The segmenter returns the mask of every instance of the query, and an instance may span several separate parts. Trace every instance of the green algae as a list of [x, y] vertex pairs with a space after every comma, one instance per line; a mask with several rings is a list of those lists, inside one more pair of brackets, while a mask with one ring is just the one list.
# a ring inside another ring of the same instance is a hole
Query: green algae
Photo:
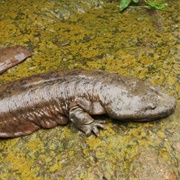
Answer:
[[[87, 13], [73, 16], [69, 19], [65, 21], [57, 16], [57, 6], [56, 1], [30, 1], [12, 1], [1, 1], [1, 6], [3, 10], [0, 14], [2, 19], [0, 22], [0, 47], [18, 44], [34, 48], [34, 56], [3, 74], [0, 78], [1, 83], [38, 73], [54, 70], [81, 68], [86, 69], [102, 69], [108, 71], [117, 71], [122, 74], [137, 77], [151, 81], [154, 84], [160, 84], [171, 94], [175, 96], [180, 104], [179, 67], [178, 22], [178, 9], [175, 3], [171, 3], [164, 12], [131, 9], [123, 14], [119, 14], [117, 4], [108, 4], [102, 9], [92, 9]], [[124, 123], [107, 119], [106, 130], [100, 132], [100, 138], [92, 136], [86, 137], [71, 125], [58, 127], [48, 130], [40, 130], [33, 134], [25, 137], [7, 140], [0, 140], [0, 179], [39, 179], [127, 179], [128, 176], [132, 179], [138, 179], [140, 173], [136, 168], [139, 158], [144, 167], [147, 162], [143, 160], [148, 153], [154, 167], [164, 165], [168, 177], [174, 179], [179, 177], [178, 162], [180, 162], [180, 150], [179, 140], [180, 136], [179, 109], [179, 105], [174, 115], [159, 121], [147, 123]]]

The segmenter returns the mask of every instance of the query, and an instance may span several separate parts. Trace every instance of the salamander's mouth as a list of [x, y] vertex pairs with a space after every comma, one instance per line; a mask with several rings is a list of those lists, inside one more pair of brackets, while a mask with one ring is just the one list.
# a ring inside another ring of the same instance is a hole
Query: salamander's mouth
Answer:
[[117, 117], [117, 114], [113, 115], [111, 114], [114, 119], [120, 119], [123, 121], [133, 121], [140, 122], [151, 121], [164, 118], [170, 115], [175, 111], [176, 105], [176, 101], [172, 96], [168, 96], [172, 98], [162, 99], [165, 101], [160, 101], [153, 103], [149, 103], [147, 106], [147, 104], [141, 107], [140, 108], [133, 111], [134, 110], [129, 110], [128, 112], [120, 113]]
[[173, 98], [171, 102], [170, 103], [166, 105], [156, 106], [145, 107], [144, 109], [140, 111], [137, 117], [138, 118], [133, 120], [135, 121], [150, 121], [164, 118], [172, 114], [175, 110], [176, 106], [176, 102], [174, 98]]

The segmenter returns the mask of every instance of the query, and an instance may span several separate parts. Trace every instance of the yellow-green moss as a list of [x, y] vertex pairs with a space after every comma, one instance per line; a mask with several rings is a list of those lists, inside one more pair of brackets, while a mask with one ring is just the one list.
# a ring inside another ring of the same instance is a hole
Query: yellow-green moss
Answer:
[[[43, 0], [39, 1], [32, 0], [26, 1], [1, 1], [0, 42], [0, 48], [18, 44], [31, 47], [35, 50], [33, 57], [28, 59], [22, 63], [0, 76], [0, 82], [2, 83], [30, 75], [57, 69], [71, 69], [75, 68], [92, 69], [102, 69], [108, 71], [117, 71], [122, 74], [149, 80], [154, 84], [160, 84], [171, 94], [179, 100], [180, 85], [179, 80], [179, 59], [178, 32], [176, 22], [179, 16], [179, 11], [175, 8], [178, 3], [170, 4], [165, 12], [156, 11], [155, 17], [159, 20], [157, 25], [152, 14], [144, 9], [135, 9], [131, 8], [120, 15], [117, 4], [109, 4], [103, 9], [92, 9], [89, 13], [73, 16], [70, 20], [62, 21], [56, 17], [57, 1], [47, 1]], [[135, 167], [132, 162], [139, 157], [142, 147], [156, 149], [160, 156], [170, 167], [173, 166], [173, 171], [178, 176], [178, 168], [176, 164], [180, 157], [178, 149], [179, 126], [179, 108], [171, 118], [156, 122], [140, 124], [141, 123], [119, 123], [107, 120], [106, 130], [100, 132], [100, 137], [91, 136], [87, 138], [71, 126], [59, 127], [49, 130], [41, 130], [31, 135], [26, 137], [8, 140], [0, 140], [0, 167], [2, 170], [0, 173], [0, 179], [9, 179], [13, 177], [17, 179], [67, 179], [69, 175], [73, 179], [101, 179], [104, 177], [107, 179], [126, 179]], [[131, 179], [136, 179], [134, 174]], [[175, 153], [171, 146], [175, 148]]]

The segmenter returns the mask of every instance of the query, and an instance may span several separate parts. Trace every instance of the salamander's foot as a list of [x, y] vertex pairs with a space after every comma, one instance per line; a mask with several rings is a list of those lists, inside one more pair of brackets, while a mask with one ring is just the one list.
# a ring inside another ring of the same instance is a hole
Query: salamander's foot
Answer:
[[97, 128], [105, 129], [105, 125], [104, 127], [105, 121], [101, 120], [96, 120], [91, 123], [89, 124], [79, 124], [75, 126], [86, 134], [86, 136], [90, 136], [92, 133], [93, 132], [98, 138], [99, 134], [99, 129]]
[[99, 132], [98, 128], [100, 128], [105, 129], [105, 125], [104, 127], [105, 121], [101, 120], [94, 120], [91, 116], [90, 114], [89, 114], [80, 107], [79, 106], [75, 106], [71, 108], [69, 112], [69, 118], [72, 123], [79, 129], [82, 131], [88, 136], [92, 134], [92, 132], [97, 136], [99, 136]]

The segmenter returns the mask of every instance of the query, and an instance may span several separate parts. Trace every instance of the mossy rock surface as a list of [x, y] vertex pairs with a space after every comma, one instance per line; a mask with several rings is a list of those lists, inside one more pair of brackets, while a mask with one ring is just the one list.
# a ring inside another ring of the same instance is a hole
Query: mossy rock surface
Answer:
[[180, 85], [180, 68], [179, 23], [180, 1], [168, 1], [169, 4], [165, 11], [149, 10], [135, 7], [131, 7], [122, 13], [119, 13], [119, 3], [106, 3], [102, 1], [63, 1], [50, 0], [46, 1], [25, 0], [19, 1], [0, 1], [1, 10], [0, 15], [1, 19], [0, 24], [0, 48], [18, 44], [30, 47], [34, 49], [34, 53], [33, 57], [28, 59], [0, 76], [0, 84], [23, 77], [52, 70], [77, 69], [101, 69], [107, 71], [116, 71], [124, 75], [129, 75], [150, 81], [156, 85], [160, 85], [168, 92], [176, 97], [178, 105], [174, 114], [167, 118], [153, 122], [147, 123], [127, 123], [115, 121], [107, 117], [102, 117], [107, 120], [106, 130], [101, 131], [99, 139], [94, 136], [86, 137], [70, 124], [66, 126], [59, 126], [55, 128], [47, 130], [40, 130], [28, 136], [12, 139], [0, 140], [0, 180], [9, 179], [55, 179], [106, 179], [110, 180], [117, 179], [127, 179], [150, 180], [154, 179], [163, 180], [175, 180], [180, 178]]

